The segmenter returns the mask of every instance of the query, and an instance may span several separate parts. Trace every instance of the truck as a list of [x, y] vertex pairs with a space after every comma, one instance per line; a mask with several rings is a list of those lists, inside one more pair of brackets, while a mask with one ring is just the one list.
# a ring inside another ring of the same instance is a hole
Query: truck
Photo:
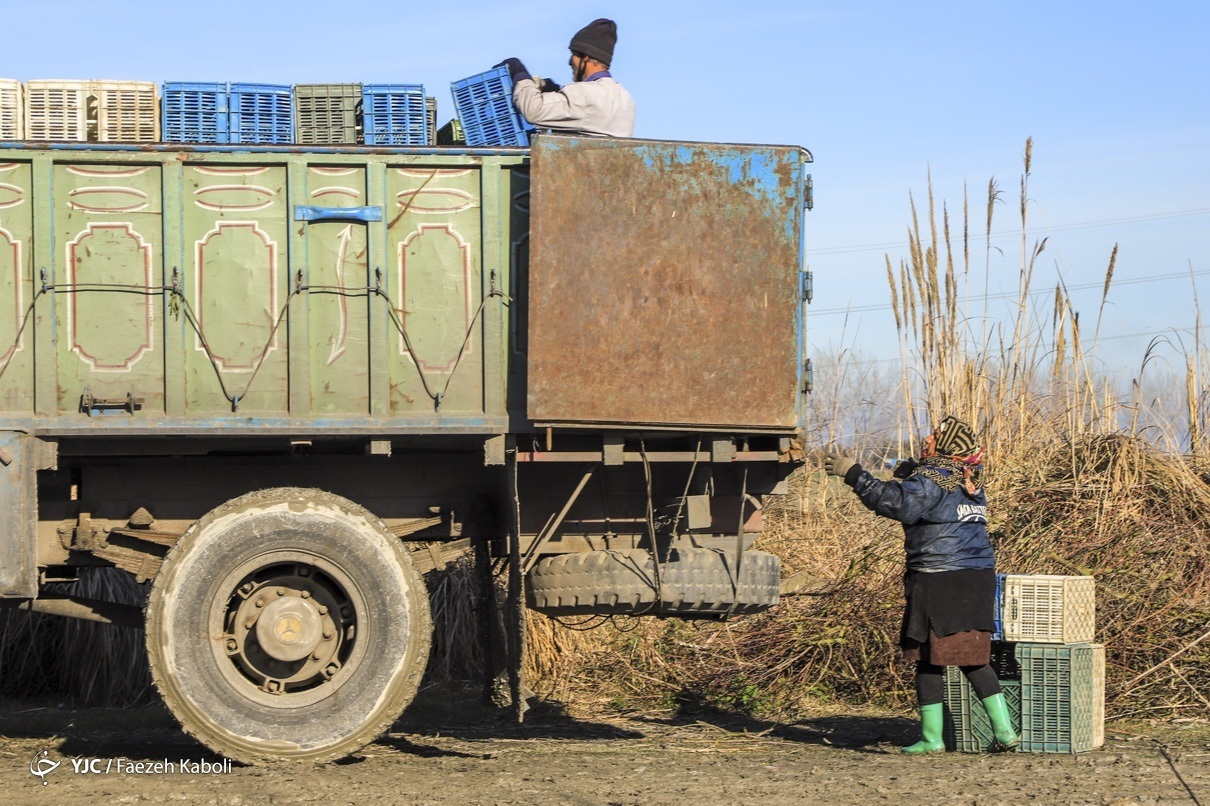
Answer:
[[[778, 602], [780, 569], [776, 556], [750, 548], [761, 529], [762, 497], [784, 491], [786, 478], [802, 461], [803, 403], [811, 384], [805, 313], [812, 289], [803, 256], [805, 210], [811, 206], [810, 153], [800, 147], [717, 144], [539, 134], [528, 148], [141, 145], [11, 142], [0, 146], [0, 605], [143, 628], [154, 683], [183, 729], [223, 756], [244, 763], [337, 760], [379, 737], [411, 702], [425, 668], [432, 632], [423, 572], [471, 550], [485, 586], [504, 579], [503, 605], [486, 596], [484, 623], [504, 625], [491, 644], [517, 704], [525, 612], [707, 618], [758, 612]], [[94, 567], [117, 567], [147, 585], [145, 608], [63, 593], [63, 584]]]

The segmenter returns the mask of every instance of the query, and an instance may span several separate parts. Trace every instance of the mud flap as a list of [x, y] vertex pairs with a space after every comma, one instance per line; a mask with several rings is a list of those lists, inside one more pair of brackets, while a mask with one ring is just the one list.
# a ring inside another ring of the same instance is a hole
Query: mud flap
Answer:
[[37, 439], [26, 433], [18, 431], [0, 431], [0, 597], [33, 598], [37, 595], [36, 540], [37, 505], [36, 496], [36, 463]]

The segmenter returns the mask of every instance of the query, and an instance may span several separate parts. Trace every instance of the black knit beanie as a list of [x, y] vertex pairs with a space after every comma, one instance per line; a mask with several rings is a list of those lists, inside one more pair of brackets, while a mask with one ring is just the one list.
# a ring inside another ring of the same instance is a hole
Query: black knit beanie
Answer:
[[609, 67], [617, 38], [617, 32], [616, 25], [612, 20], [601, 18], [590, 23], [575, 34], [571, 40], [569, 47], [571, 51], [585, 55]]

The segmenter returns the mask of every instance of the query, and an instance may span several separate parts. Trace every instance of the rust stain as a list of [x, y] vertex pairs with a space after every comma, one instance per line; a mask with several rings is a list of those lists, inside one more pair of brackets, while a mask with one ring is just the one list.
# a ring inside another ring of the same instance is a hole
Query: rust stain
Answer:
[[[722, 425], [794, 428], [797, 420], [798, 335], [801, 207], [798, 148], [612, 141], [589, 138], [539, 138], [533, 148], [531, 203], [529, 416], [536, 421]], [[568, 202], [577, 199], [592, 200], [591, 215]]]

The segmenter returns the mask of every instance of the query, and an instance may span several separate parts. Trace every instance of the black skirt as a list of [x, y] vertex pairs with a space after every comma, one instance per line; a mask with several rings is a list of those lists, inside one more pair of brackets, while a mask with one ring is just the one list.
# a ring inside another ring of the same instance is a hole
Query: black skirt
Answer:
[[940, 637], [971, 630], [993, 632], [995, 628], [995, 569], [964, 569], [929, 573], [908, 570], [904, 578], [906, 604], [900, 638], [901, 648], [927, 643], [931, 632]]

